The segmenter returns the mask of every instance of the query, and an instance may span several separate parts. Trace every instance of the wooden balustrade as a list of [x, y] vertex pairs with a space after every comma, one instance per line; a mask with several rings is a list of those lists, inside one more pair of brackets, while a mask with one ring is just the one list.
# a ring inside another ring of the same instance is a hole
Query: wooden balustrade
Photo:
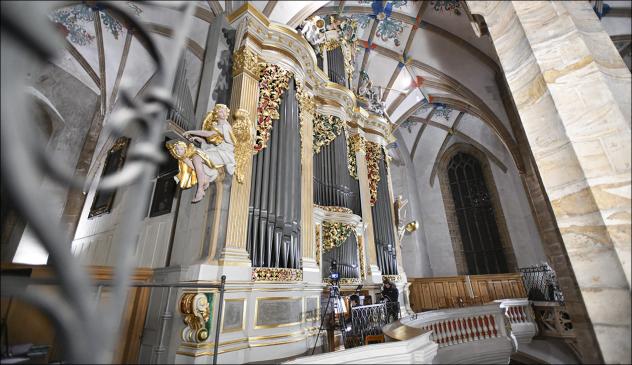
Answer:
[[[55, 331], [51, 322], [39, 309], [15, 298], [2, 298], [1, 303], [2, 320], [7, 322], [9, 345], [24, 343], [31, 343], [35, 345], [50, 345], [47, 361], [64, 361], [63, 350], [59, 346]], [[119, 344], [114, 357], [114, 363], [137, 363], [140, 346], [140, 342], [149, 301], [150, 288], [133, 287], [129, 289], [127, 303], [124, 314]], [[34, 279], [47, 279], [56, 277], [53, 271], [49, 266], [39, 266], [2, 263], [0, 267], [3, 275], [12, 273], [30, 277]], [[89, 268], [90, 275], [93, 280], [106, 281], [113, 279], [113, 271], [111, 267], [93, 266]], [[153, 269], [138, 268], [130, 279], [135, 282], [146, 282], [152, 277]], [[108, 302], [110, 288], [101, 289], [100, 302]], [[39, 289], [55, 291], [56, 289], [51, 285], [36, 285]]]
[[409, 278], [410, 286], [410, 300], [412, 311], [419, 312], [447, 308], [452, 308], [475, 305], [479, 305], [501, 299], [525, 298], [526, 294], [520, 273], [510, 273], [508, 274], [474, 275], [468, 276], [464, 275], [449, 277], [417, 278]]

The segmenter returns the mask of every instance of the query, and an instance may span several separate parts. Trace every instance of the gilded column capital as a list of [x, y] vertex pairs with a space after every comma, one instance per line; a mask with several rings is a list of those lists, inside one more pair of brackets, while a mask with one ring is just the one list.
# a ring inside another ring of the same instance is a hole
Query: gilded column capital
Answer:
[[233, 64], [232, 73], [233, 77], [241, 73], [246, 73], [258, 80], [259, 76], [258, 55], [253, 51], [247, 47], [242, 47], [242, 48], [234, 52], [233, 59]]
[[296, 97], [298, 101], [301, 115], [302, 119], [310, 116], [313, 118], [316, 112], [316, 105], [314, 96], [307, 92], [305, 86], [304, 88], [303, 82], [297, 82], [297, 90]]

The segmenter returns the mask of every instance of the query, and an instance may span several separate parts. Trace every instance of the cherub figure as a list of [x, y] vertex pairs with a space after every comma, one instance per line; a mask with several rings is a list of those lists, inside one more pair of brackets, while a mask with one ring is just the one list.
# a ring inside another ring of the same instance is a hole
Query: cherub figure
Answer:
[[186, 131], [183, 135], [190, 141], [199, 143], [201, 147], [197, 147], [192, 143], [188, 143], [181, 141], [167, 141], [167, 146], [172, 156], [179, 161], [179, 172], [175, 178], [183, 189], [189, 188], [196, 184], [198, 185], [195, 197], [191, 200], [194, 204], [204, 198], [206, 189], [219, 175], [219, 169], [223, 167], [228, 174], [232, 175], [235, 169], [234, 146], [234, 138], [231, 127], [227, 120], [229, 109], [224, 104], [217, 104], [211, 112], [207, 113], [201, 130]]

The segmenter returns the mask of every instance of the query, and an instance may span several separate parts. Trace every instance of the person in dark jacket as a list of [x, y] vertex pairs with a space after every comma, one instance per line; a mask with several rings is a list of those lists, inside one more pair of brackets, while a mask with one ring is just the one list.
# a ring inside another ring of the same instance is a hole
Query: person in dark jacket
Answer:
[[[398, 290], [394, 284], [390, 280], [386, 279], [383, 283], [382, 296], [386, 300], [387, 304], [387, 310], [389, 318], [389, 322], [393, 320], [397, 320], [399, 316], [399, 308], [398, 304], [394, 304], [398, 302], [398, 298], [399, 294]], [[392, 302], [393, 304], [388, 304]]]
[[390, 280], [386, 279], [385, 281], [384, 279], [383, 285], [382, 296], [385, 298], [390, 302], [397, 302], [398, 300], [399, 293], [397, 288], [396, 287]]

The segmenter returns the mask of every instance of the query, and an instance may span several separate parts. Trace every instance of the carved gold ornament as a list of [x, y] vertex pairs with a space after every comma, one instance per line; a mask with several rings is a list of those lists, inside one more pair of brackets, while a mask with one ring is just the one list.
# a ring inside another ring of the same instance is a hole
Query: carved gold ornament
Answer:
[[[362, 283], [362, 279], [358, 278], [341, 278], [337, 281], [339, 285], [358, 285]], [[332, 280], [329, 278], [324, 278], [323, 277], [322, 282], [326, 284], [332, 284]]]
[[335, 49], [341, 46], [341, 44], [339, 40], [337, 39], [327, 39], [321, 46], [323, 51], [330, 51]]
[[383, 158], [382, 147], [377, 143], [366, 141], [366, 157], [367, 164], [369, 185], [370, 195], [370, 202], [371, 206], [374, 206], [377, 200], [378, 186], [380, 180], [379, 165], [379, 161]]
[[192, 160], [193, 156], [198, 155], [206, 165], [213, 169], [217, 168], [210, 160], [206, 154], [192, 144], [194, 143], [189, 143], [182, 141], [176, 141], [172, 140], [167, 142], [165, 145], [172, 157], [178, 160], [178, 165], [179, 171], [176, 176], [180, 189], [188, 189], [197, 184], [197, 175], [193, 167], [187, 164], [185, 160]]
[[348, 169], [350, 174], [354, 179], [358, 180], [357, 169], [356, 153], [361, 151], [365, 153], [365, 146], [366, 142], [363, 136], [357, 134], [353, 135], [347, 139], [348, 165]]
[[238, 109], [234, 114], [232, 128], [234, 146], [234, 151], [236, 166], [235, 175], [238, 183], [243, 183], [245, 170], [248, 162], [251, 159], [254, 152], [253, 148], [252, 133], [252, 124], [249, 118], [250, 116], [248, 111], [243, 109]]
[[336, 222], [324, 221], [322, 225], [323, 233], [323, 241], [322, 245], [325, 252], [330, 250], [336, 247], [340, 247], [354, 231], [354, 226], [350, 224]]
[[181, 335], [182, 340], [186, 342], [199, 343], [208, 339], [210, 325], [209, 321], [210, 317], [210, 306], [209, 299], [205, 293], [185, 293], [180, 300], [180, 310], [183, 316], [183, 321], [187, 326], [182, 330]]
[[329, 145], [333, 140], [343, 132], [344, 126], [344, 121], [336, 116], [317, 114], [314, 119], [313, 142], [313, 148], [315, 153], [319, 153], [322, 147]]
[[235, 52], [233, 58], [233, 62], [232, 75], [235, 76], [240, 73], [244, 72], [257, 79], [259, 78], [259, 74], [258, 57], [256, 53], [246, 47], [242, 47], [241, 49]]
[[315, 233], [316, 255], [315, 259], [318, 266], [320, 266], [321, 245], [321, 243], [320, 225], [316, 225], [315, 229]]
[[279, 282], [298, 281], [303, 281], [303, 271], [299, 269], [281, 268], [267, 267], [252, 267], [252, 281], [275, 281]]
[[301, 147], [300, 149], [301, 153], [301, 161], [303, 160], [302, 157], [303, 151], [302, 147], [303, 135], [303, 125], [310, 122], [314, 119], [316, 107], [315, 100], [314, 96], [308, 93], [305, 89], [303, 81], [296, 81], [297, 88], [296, 97], [299, 107], [299, 128]]
[[364, 241], [362, 237], [357, 237], [356, 235], [356, 240], [358, 244], [359, 263], [360, 267], [361, 278], [364, 279], [365, 277], [365, 269], [366, 271], [365, 264], [365, 260]]
[[260, 77], [259, 82], [259, 98], [257, 110], [256, 138], [254, 148], [256, 153], [267, 147], [267, 142], [270, 136], [270, 130], [272, 127], [272, 121], [280, 118], [279, 112], [280, 102], [283, 93], [287, 90], [289, 83], [289, 79], [294, 76], [291, 72], [284, 69], [277, 65], [264, 63], [259, 63], [259, 70]]
[[405, 228], [406, 232], [410, 233], [415, 231], [417, 230], [419, 225], [417, 221], [412, 221], [407, 224], [406, 224]]
[[329, 212], [335, 212], [344, 213], [353, 214], [353, 212], [350, 208], [335, 206], [323, 206], [317, 205], [315, 204], [314, 206]]
[[394, 283], [398, 282], [402, 282], [402, 278], [400, 274], [396, 274], [398, 275], [382, 275], [383, 280], [384, 279], [387, 279], [392, 282]]

